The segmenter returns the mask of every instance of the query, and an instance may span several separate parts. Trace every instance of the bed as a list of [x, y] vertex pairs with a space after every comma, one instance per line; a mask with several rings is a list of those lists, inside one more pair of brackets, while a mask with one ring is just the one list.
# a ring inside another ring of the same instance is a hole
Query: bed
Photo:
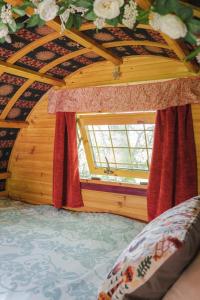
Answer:
[[6, 199], [0, 201], [0, 300], [93, 300], [97, 299], [99, 286], [120, 253], [145, 226], [143, 223], [126, 218], [109, 214], [85, 213], [75, 213], [63, 210], [57, 210], [53, 207], [44, 205], [38, 206], [30, 205]]

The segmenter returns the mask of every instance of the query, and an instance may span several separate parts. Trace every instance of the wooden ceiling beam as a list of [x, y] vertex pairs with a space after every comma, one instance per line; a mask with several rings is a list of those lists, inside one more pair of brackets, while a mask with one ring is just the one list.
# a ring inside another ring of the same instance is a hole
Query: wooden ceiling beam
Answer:
[[27, 128], [29, 124], [28, 122], [14, 121], [10, 121], [0, 120], [0, 128], [20, 128], [18, 129], [23, 128]]
[[162, 48], [171, 50], [170, 46], [162, 43], [154, 42], [146, 40], [138, 41], [139, 40], [132, 41], [134, 40], [125, 40], [127, 41], [123, 41], [107, 42], [103, 43], [102, 45], [106, 48], [118, 47], [123, 46], [145, 46]]
[[30, 79], [26, 81], [17, 91], [14, 95], [9, 101], [6, 106], [3, 110], [1, 114], [0, 115], [0, 120], [4, 120], [7, 116], [9, 112], [15, 104], [20, 97], [30, 86], [34, 81], [35, 80]]
[[198, 73], [199, 71], [199, 67], [197, 63], [193, 61], [186, 61], [186, 58], [189, 53], [189, 51], [186, 46], [184, 42], [181, 40], [174, 40], [170, 38], [170, 37], [164, 34], [162, 34], [162, 36], [170, 47], [174, 52], [180, 60], [181, 61], [182, 61], [190, 72], [194, 73]]
[[50, 76], [44, 75], [34, 71], [28, 70], [18, 66], [15, 66], [7, 62], [0, 61], [0, 71], [15, 75], [20, 76], [31, 79], [35, 81], [43, 82], [51, 85], [62, 86], [66, 85], [65, 84], [63, 80], [56, 79]]
[[[115, 65], [119, 65], [123, 63], [123, 60], [119, 57], [113, 54], [113, 53], [106, 49], [102, 46], [94, 41], [83, 34], [78, 30], [74, 29], [66, 29], [62, 34], [77, 42], [78, 43], [94, 52], [103, 57], [107, 60], [112, 62]], [[52, 20], [52, 21], [47, 22], [47, 25], [51, 28], [55, 30], [56, 32], [60, 33], [61, 29], [61, 25], [60, 25], [59, 21]], [[23, 3], [23, 1], [21, 0], [6, 0], [6, 2], [11, 4], [14, 5], [19, 5]], [[34, 11], [30, 8], [29, 12], [30, 16], [33, 12]]]
[[[31, 85], [34, 81], [33, 79], [28, 79], [17, 91], [12, 98], [11, 98], [6, 106], [0, 115], [0, 120], [5, 120], [9, 112], [15, 104], [20, 97]], [[55, 60], [48, 64], [39, 71], [39, 73], [46, 73], [46, 72], [54, 67], [59, 64], [69, 60], [75, 57], [85, 53], [89, 52], [90, 50], [84, 48], [71, 53], [65, 55]]]
[[6, 61], [12, 64], [14, 63], [26, 55], [30, 52], [41, 46], [42, 46], [47, 43], [60, 37], [61, 37], [60, 33], [56, 32], [54, 32], [45, 36], [30, 43], [18, 51], [14, 53], [14, 54]]
[[[15, 104], [20, 97], [31, 85], [34, 81], [33, 79], [28, 79], [17, 91], [12, 98], [11, 98], [6, 106], [0, 115], [0, 120], [4, 120], [7, 116], [9, 112]], [[89, 50], [84, 48], [79, 50], [65, 55], [55, 60], [48, 64], [44, 67], [40, 69], [39, 73], [45, 73], [57, 65], [73, 58], [82, 54], [89, 52]]]
[[[72, 40], [73, 40], [92, 51], [93, 51], [98, 54], [98, 55], [103, 57], [107, 60], [111, 62], [115, 65], [121, 65], [123, 62], [123, 60], [119, 57], [113, 54], [113, 53], [106, 49], [101, 45], [97, 43], [93, 40], [90, 38], [86, 36], [80, 31], [76, 29], [67, 29], [62, 33], [65, 35]], [[56, 21], [53, 20], [53, 21], [46, 22], [48, 26], [58, 32], [60, 32], [60, 24]]]
[[90, 50], [86, 48], [84, 48], [79, 50], [78, 50], [67, 54], [60, 57], [51, 62], [42, 68], [40, 69], [39, 73], [45, 73], [54, 67], [55, 67], [60, 64], [65, 62], [78, 56], [90, 52]]

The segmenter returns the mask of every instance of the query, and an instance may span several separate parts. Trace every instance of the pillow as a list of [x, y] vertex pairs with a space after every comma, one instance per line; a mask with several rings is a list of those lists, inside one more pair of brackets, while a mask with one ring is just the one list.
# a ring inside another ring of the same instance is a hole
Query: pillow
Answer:
[[191, 264], [183, 273], [180, 277], [172, 287], [167, 293], [163, 299], [164, 300], [188, 300], [190, 299], [195, 300], [199, 300], [200, 298], [200, 286], [199, 282], [200, 266], [200, 252], [195, 259]]
[[183, 270], [195, 256], [200, 246], [200, 197], [194, 197], [167, 211], [155, 219], [145, 227], [143, 231], [138, 235], [119, 257], [116, 263], [104, 282], [100, 291], [98, 299], [103, 300], [153, 300], [161, 299], [165, 294], [169, 288], [177, 279]]

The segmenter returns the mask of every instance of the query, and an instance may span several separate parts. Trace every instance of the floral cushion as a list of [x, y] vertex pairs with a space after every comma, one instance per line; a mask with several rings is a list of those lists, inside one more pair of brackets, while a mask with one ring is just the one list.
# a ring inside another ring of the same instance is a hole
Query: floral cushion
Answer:
[[132, 242], [125, 250], [118, 259], [101, 288], [98, 299], [101, 300], [128, 300], [126, 299], [139, 300], [161, 299], [170, 287], [177, 279], [183, 270], [190, 262], [196, 254], [200, 246], [200, 197], [195, 197], [167, 211], [147, 225], [144, 229]]

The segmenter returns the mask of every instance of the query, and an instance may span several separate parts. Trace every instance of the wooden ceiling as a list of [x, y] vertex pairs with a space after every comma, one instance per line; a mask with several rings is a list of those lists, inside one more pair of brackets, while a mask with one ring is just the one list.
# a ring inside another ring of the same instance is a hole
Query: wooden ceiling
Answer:
[[[148, 25], [138, 25], [134, 31], [122, 26], [116, 28], [107, 27], [97, 32], [93, 24], [84, 24], [79, 31], [74, 29], [66, 30], [61, 35], [59, 20], [49, 21], [44, 27], [29, 29], [22, 29], [12, 36], [12, 44], [5, 43], [0, 45], [0, 152], [0, 191], [5, 189], [5, 178], [10, 175], [6, 172], [10, 154], [19, 130], [27, 126], [26, 118], [43, 95], [52, 87], [73, 87], [126, 82], [152, 80], [180, 77], [193, 76], [199, 73], [199, 67], [196, 61], [186, 62], [185, 58], [189, 51], [188, 46], [181, 41], [173, 40], [167, 36], [155, 31]], [[200, 17], [199, 0], [186, 1], [194, 6], [195, 17]], [[120, 66], [121, 77], [115, 80], [112, 73], [116, 66]], [[147, 0], [137, 0], [139, 7], [148, 8], [151, 2]], [[8, 0], [7, 2], [15, 5], [21, 3], [21, 0]]]

